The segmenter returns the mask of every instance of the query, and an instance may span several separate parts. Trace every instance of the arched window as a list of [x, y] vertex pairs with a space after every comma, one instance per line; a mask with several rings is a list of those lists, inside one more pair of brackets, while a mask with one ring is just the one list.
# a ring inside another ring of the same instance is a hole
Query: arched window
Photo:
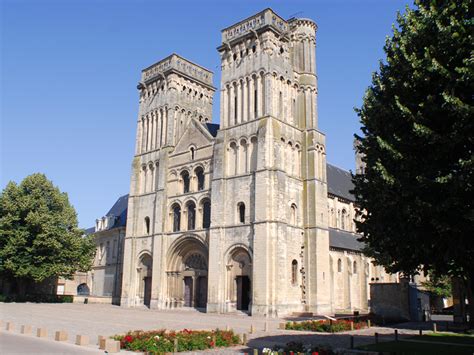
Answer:
[[204, 189], [205, 181], [205, 177], [203, 169], [200, 167], [199, 167], [195, 170], [195, 174], [197, 178], [197, 187], [198, 191], [200, 191]]
[[183, 193], [188, 193], [189, 191], [190, 184], [190, 180], [188, 170], [187, 172], [186, 170], [181, 173], [181, 177], [183, 182]]
[[191, 160], [194, 160], [195, 158], [195, 149], [196, 148], [192, 147], [190, 149], [191, 156]]
[[203, 204], [203, 214], [202, 227], [205, 228], [209, 228], [211, 223], [211, 205], [210, 201], [205, 201]]
[[337, 268], [338, 272], [342, 272], [342, 260], [340, 259], [338, 259], [337, 264]]
[[291, 277], [291, 282], [294, 287], [297, 284], [298, 280], [297, 274], [298, 270], [298, 263], [295, 259], [294, 261], [293, 259], [291, 267], [292, 272]]
[[178, 204], [174, 204], [172, 208], [173, 220], [173, 232], [181, 231], [180, 230], [181, 213], [181, 209], [179, 205]]
[[345, 229], [346, 227], [346, 217], [347, 213], [345, 209], [343, 209], [341, 215], [341, 229]]
[[147, 215], [147, 217], [145, 217], [144, 221], [145, 231], [146, 235], [149, 235], [150, 233], [150, 219]]
[[187, 229], [189, 230], [193, 230], [195, 229], [196, 211], [196, 207], [194, 203], [193, 202], [189, 202], [187, 206], [187, 216], [188, 222]]
[[297, 223], [297, 208], [295, 204], [292, 204], [291, 207], [290, 211], [291, 215], [290, 218], [290, 222], [292, 225], [296, 225]]
[[238, 205], [239, 222], [241, 223], [245, 223], [245, 204], [241, 202]]
[[356, 274], [357, 272], [357, 263], [355, 260], [353, 263], [353, 273]]

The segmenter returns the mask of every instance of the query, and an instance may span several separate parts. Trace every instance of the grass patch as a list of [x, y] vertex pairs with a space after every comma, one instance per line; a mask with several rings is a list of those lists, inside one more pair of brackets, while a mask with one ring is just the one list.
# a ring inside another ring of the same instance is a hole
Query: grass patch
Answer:
[[[455, 333], [430, 333], [425, 335], [419, 336], [415, 336], [409, 339], [416, 340], [435, 342], [441, 342], [461, 344], [469, 344], [474, 346], [474, 336], [465, 334]], [[473, 352], [474, 354], [474, 347]]]

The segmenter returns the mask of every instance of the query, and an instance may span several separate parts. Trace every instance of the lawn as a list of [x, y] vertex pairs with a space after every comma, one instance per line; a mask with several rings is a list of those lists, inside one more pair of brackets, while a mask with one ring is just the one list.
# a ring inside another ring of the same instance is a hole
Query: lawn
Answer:
[[[474, 353], [474, 336], [470, 335], [450, 333], [431, 333], [425, 335], [412, 337], [408, 339], [409, 341], [397, 341], [383, 342], [376, 344], [372, 344], [358, 347], [359, 349], [370, 350], [370, 351], [393, 352], [400, 355], [405, 354], [468, 354], [470, 355]], [[451, 343], [457, 345], [440, 344], [442, 343]], [[419, 342], [414, 342], [418, 340]]]

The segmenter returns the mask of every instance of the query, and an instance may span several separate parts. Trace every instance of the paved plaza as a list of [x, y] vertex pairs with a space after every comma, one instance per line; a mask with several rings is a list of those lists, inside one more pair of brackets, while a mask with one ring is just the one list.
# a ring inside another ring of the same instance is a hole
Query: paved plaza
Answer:
[[[248, 348], [255, 348], [272, 347], [278, 344], [284, 344], [290, 341], [301, 341], [306, 344], [326, 344], [336, 348], [348, 348], [350, 341], [350, 335], [355, 336], [355, 346], [374, 342], [374, 332], [380, 333], [380, 341], [393, 339], [393, 328], [387, 327], [373, 327], [369, 329], [333, 334], [319, 334], [307, 332], [282, 330], [278, 329], [278, 324], [289, 319], [270, 319], [251, 317], [244, 314], [206, 314], [194, 309], [183, 309], [170, 311], [130, 308], [122, 308], [117, 306], [93, 304], [68, 304], [0, 303], [0, 317], [3, 322], [2, 331], [5, 335], [5, 322], [13, 322], [15, 326], [14, 333], [19, 333], [21, 325], [30, 325], [34, 328], [41, 327], [47, 328], [49, 337], [52, 341], [56, 330], [66, 330], [69, 335], [69, 343], [73, 344], [76, 334], [88, 335], [92, 343], [96, 343], [98, 335], [110, 336], [116, 334], [124, 333], [129, 330], [171, 329], [175, 330], [188, 329], [212, 329], [219, 328], [223, 329], [228, 326], [238, 333], [248, 333], [252, 325], [255, 330], [254, 334], [248, 334]], [[417, 333], [418, 326], [408, 326], [399, 330], [400, 336]], [[247, 347], [238, 347], [224, 352], [229, 353], [243, 352]], [[267, 323], [267, 331], [263, 331]], [[222, 349], [215, 352], [223, 353]]]

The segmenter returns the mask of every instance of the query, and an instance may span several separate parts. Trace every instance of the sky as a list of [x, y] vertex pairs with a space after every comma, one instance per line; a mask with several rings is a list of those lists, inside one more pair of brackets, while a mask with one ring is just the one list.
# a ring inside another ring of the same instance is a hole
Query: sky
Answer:
[[[270, 6], [283, 18], [298, 17], [312, 18], [317, 24], [316, 49], [319, 94], [318, 99], [319, 128], [326, 136], [328, 162], [348, 170], [354, 170], [353, 134], [361, 128], [354, 107], [360, 107], [365, 90], [371, 84], [371, 76], [384, 56], [383, 47], [386, 36], [391, 35], [397, 11], [404, 11], [409, 1], [383, 0], [236, 1], [80, 0], [0, 0], [1, 69], [0, 90], [0, 189], [4, 188], [9, 181], [19, 182], [28, 175], [37, 172], [44, 173], [60, 190], [68, 193], [71, 202], [78, 212], [79, 225], [84, 228], [93, 226], [96, 218], [104, 216], [118, 197], [128, 193], [134, 145], [138, 107], [138, 92], [136, 88], [142, 69], [175, 52], [213, 71], [215, 88], [220, 88], [220, 59], [216, 49], [220, 44], [220, 31]], [[219, 123], [218, 111], [219, 99], [218, 90], [214, 98], [214, 123]]]

